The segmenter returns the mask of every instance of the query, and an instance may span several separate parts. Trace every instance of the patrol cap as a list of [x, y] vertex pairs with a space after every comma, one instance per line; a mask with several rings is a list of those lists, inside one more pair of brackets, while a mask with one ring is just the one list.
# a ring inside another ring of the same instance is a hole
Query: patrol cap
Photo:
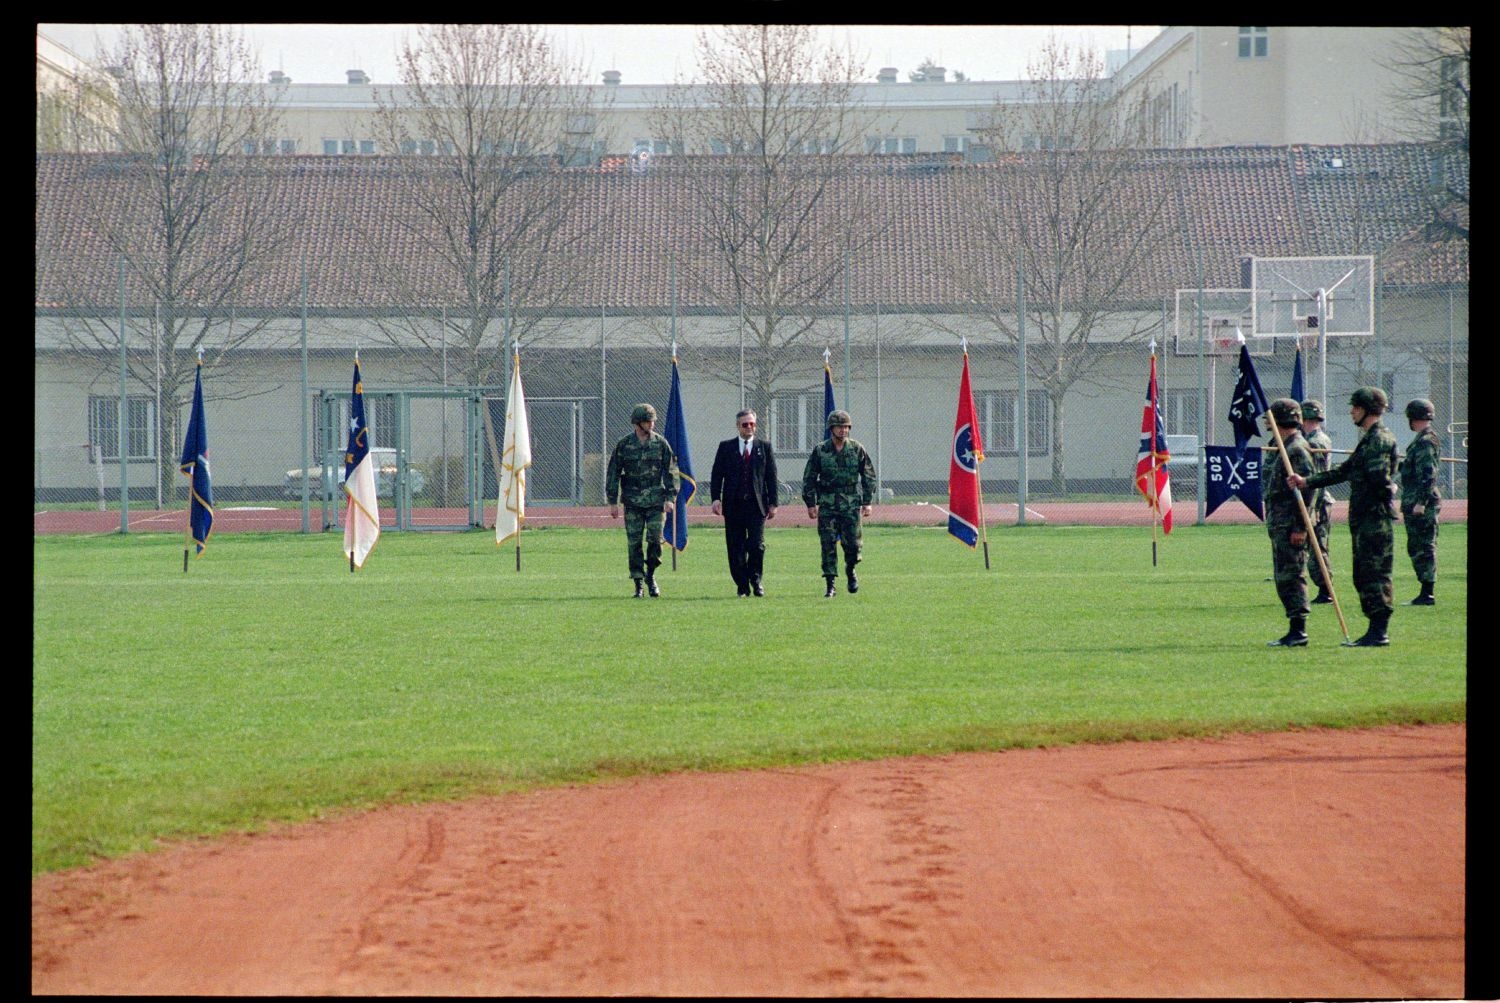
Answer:
[[656, 420], [656, 412], [653, 406], [648, 403], [640, 403], [635, 406], [632, 412], [631, 419], [632, 424], [647, 421], [652, 421]]
[[1308, 399], [1301, 403], [1302, 416], [1304, 420], [1312, 419], [1321, 421], [1325, 420], [1325, 416], [1323, 406], [1320, 401], [1313, 399]]
[[1356, 389], [1352, 394], [1348, 403], [1352, 406], [1358, 406], [1370, 412], [1378, 414], [1383, 413], [1388, 407], [1388, 399], [1384, 391], [1377, 387], [1367, 386]]
[[1296, 401], [1290, 398], [1283, 398], [1273, 401], [1269, 406], [1269, 412], [1277, 425], [1281, 427], [1300, 427], [1302, 422], [1302, 406]]
[[830, 428], [837, 426], [852, 426], [852, 422], [848, 412], [837, 408], [829, 413], [827, 419], [827, 426]]
[[1435, 410], [1433, 404], [1427, 399], [1414, 399], [1407, 404], [1405, 409], [1406, 417], [1410, 420], [1428, 419], [1435, 420]]

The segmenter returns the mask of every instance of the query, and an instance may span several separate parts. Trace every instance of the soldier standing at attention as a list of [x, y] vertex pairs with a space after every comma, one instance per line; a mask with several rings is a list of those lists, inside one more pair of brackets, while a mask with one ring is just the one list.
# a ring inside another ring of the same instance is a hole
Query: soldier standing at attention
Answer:
[[1411, 429], [1417, 434], [1408, 447], [1399, 469], [1401, 488], [1400, 500], [1407, 541], [1407, 551], [1420, 584], [1420, 594], [1404, 605], [1426, 606], [1435, 605], [1434, 590], [1436, 574], [1436, 542], [1441, 498], [1437, 483], [1440, 464], [1440, 441], [1431, 427], [1436, 411], [1429, 400], [1414, 399], [1406, 405], [1405, 413]]
[[[1301, 403], [1302, 433], [1310, 450], [1316, 471], [1326, 471], [1331, 466], [1333, 445], [1331, 437], [1322, 428], [1325, 415], [1321, 401], [1310, 399]], [[1328, 546], [1331, 521], [1331, 499], [1326, 489], [1317, 489], [1309, 506], [1314, 522], [1316, 538], [1330, 576], [1332, 571]], [[1312, 604], [1329, 604], [1334, 602], [1330, 581], [1319, 578], [1317, 596], [1312, 600]]]
[[[643, 581], [652, 598], [660, 597], [660, 590], [653, 573], [660, 564], [665, 513], [673, 511], [679, 479], [674, 453], [666, 439], [653, 431], [657, 413], [651, 405], [643, 403], [635, 406], [630, 419], [635, 429], [616, 443], [608, 464], [605, 489], [611, 518], [620, 518], [618, 501], [623, 503], [630, 575], [634, 582], [634, 598], [643, 597]], [[645, 542], [644, 556], [642, 552], [643, 535]]]
[[[1289, 622], [1288, 632], [1279, 639], [1268, 642], [1269, 646], [1301, 647], [1309, 644], [1305, 626], [1309, 611], [1305, 575], [1308, 556], [1307, 530], [1293, 488], [1289, 486], [1286, 466], [1279, 456], [1270, 457], [1263, 470], [1264, 522], [1271, 541], [1276, 590]], [[1299, 430], [1302, 420], [1302, 407], [1294, 400], [1283, 398], [1271, 403], [1265, 417], [1268, 429], [1273, 420], [1278, 428], [1292, 472], [1307, 477], [1316, 471], [1313, 456]], [[1304, 505], [1311, 499], [1313, 491], [1307, 488], [1303, 492]]]
[[827, 417], [829, 437], [811, 451], [803, 473], [803, 497], [810, 519], [817, 519], [823, 571], [826, 584], [825, 599], [836, 595], [837, 545], [842, 542], [849, 593], [857, 593], [859, 583], [854, 569], [861, 558], [862, 544], [861, 517], [871, 515], [875, 477], [873, 464], [865, 447], [849, 437], [851, 419], [847, 411], [833, 410]]
[[1360, 387], [1350, 396], [1350, 418], [1362, 432], [1353, 453], [1341, 464], [1305, 478], [1297, 473], [1287, 479], [1293, 488], [1318, 487], [1347, 481], [1350, 485], [1348, 517], [1353, 549], [1353, 581], [1369, 624], [1366, 633], [1356, 640], [1343, 642], [1347, 646], [1388, 646], [1387, 628], [1393, 611], [1392, 589], [1394, 497], [1394, 476], [1397, 466], [1395, 438], [1379, 421], [1389, 402], [1384, 392], [1376, 387]]

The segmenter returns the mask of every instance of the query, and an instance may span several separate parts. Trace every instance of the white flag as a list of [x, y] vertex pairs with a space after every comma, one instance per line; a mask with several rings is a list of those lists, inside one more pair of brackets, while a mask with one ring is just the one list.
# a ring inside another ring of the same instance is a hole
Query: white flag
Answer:
[[519, 533], [524, 522], [525, 514], [526, 472], [532, 461], [531, 443], [518, 357], [516, 357], [508, 396], [496, 518], [496, 538], [497, 546]]

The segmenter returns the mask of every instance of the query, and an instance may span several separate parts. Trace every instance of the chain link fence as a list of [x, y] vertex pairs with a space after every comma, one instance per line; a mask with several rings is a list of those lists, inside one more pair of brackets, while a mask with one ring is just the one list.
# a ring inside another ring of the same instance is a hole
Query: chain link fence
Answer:
[[[979, 470], [990, 523], [1041, 521], [1077, 505], [1077, 521], [1136, 521], [1148, 513], [1132, 482], [1151, 353], [1147, 341], [1156, 341], [1162, 414], [1174, 448], [1170, 469], [1178, 526], [1203, 519], [1202, 444], [1233, 444], [1227, 415], [1237, 360], [1175, 337], [1178, 305], [1167, 295], [1159, 303], [1131, 304], [1083, 343], [1055, 351], [1029, 334], [1025, 348], [975, 310], [840, 304], [789, 314], [769, 336], [766, 320], [735, 308], [674, 305], [671, 297], [647, 309], [595, 308], [505, 315], [478, 327], [425, 307], [396, 316], [345, 316], [292, 303], [277, 311], [234, 309], [205, 333], [204, 384], [215, 507], [301, 509], [306, 532], [337, 527], [353, 358], [358, 350], [379, 472], [378, 488], [396, 529], [443, 529], [492, 524], [512, 343], [518, 342], [534, 444], [529, 505], [581, 507], [601, 505], [606, 458], [638, 401], [653, 403], [664, 423], [675, 343], [701, 506], [717, 441], [733, 436], [735, 411], [751, 406], [777, 451], [784, 501], [797, 499], [806, 453], [825, 436], [823, 402], [825, 358], [838, 406], [853, 415], [853, 433], [877, 462], [880, 505], [944, 504], [963, 347], [967, 347], [986, 460]], [[131, 512], [161, 512], [163, 525], [181, 525], [187, 490], [176, 466], [192, 391], [193, 354], [163, 349], [154, 314], [126, 305], [118, 312], [37, 311], [34, 495], [35, 509], [119, 509], [125, 491]], [[1358, 385], [1380, 385], [1394, 403], [1386, 422], [1403, 446], [1410, 438], [1400, 408], [1413, 397], [1433, 401], [1445, 457], [1467, 460], [1469, 387], [1468, 287], [1377, 287], [1374, 335], [1327, 338], [1325, 357], [1317, 336], [1256, 343], [1256, 367], [1268, 398], [1289, 394], [1296, 346], [1302, 347], [1306, 395], [1323, 399], [1335, 449], [1351, 449], [1356, 439], [1343, 404]], [[1445, 495], [1467, 498], [1467, 463], [1444, 463]], [[1087, 354], [1076, 379], [1062, 382], [1071, 352]]]

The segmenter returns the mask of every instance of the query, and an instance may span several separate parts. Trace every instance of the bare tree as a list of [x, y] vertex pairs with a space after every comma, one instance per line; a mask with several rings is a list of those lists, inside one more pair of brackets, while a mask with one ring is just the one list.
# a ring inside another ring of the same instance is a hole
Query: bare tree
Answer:
[[[788, 371], [805, 366], [810, 360], [795, 354], [840, 296], [848, 265], [872, 239], [871, 202], [856, 183], [860, 163], [846, 154], [857, 151], [871, 110], [859, 106], [855, 83], [863, 73], [863, 61], [850, 51], [824, 47], [809, 25], [745, 25], [700, 31], [697, 51], [699, 80], [680, 82], [652, 115], [652, 128], [680, 151], [712, 151], [660, 166], [685, 193], [693, 247], [677, 250], [675, 264], [679, 284], [730, 316], [742, 314], [747, 332], [746, 380], [749, 405], [769, 416], [772, 390]], [[697, 360], [721, 380], [739, 383], [739, 365], [723, 365], [700, 345]]]
[[[226, 25], [128, 25], [114, 49], [102, 55], [113, 80], [79, 79], [79, 99], [67, 105], [73, 120], [64, 133], [82, 142], [107, 124], [113, 154], [97, 158], [76, 191], [75, 209], [126, 273], [134, 328], [148, 332], [148, 345], [127, 353], [132, 377], [156, 394], [155, 432], [159, 485], [165, 493], [175, 481], [177, 427], [192, 390], [198, 347], [208, 348], [207, 365], [258, 337], [265, 322], [239, 310], [248, 290], [261, 283], [277, 256], [277, 244], [295, 223], [277, 197], [282, 174], [246, 152], [259, 150], [278, 128], [280, 113], [273, 98], [257, 82], [258, 62], [242, 36]], [[38, 235], [38, 258], [46, 258], [54, 297], [67, 312], [62, 335], [72, 348], [107, 371], [122, 337], [109, 293], [100, 297], [100, 260], [78, 260]], [[265, 387], [232, 389], [232, 378], [214, 382], [218, 396], [267, 392]], [[99, 112], [104, 100], [112, 105], [108, 117]]]
[[[373, 262], [394, 304], [407, 309], [375, 321], [386, 340], [438, 376], [469, 385], [503, 385], [507, 379], [511, 340], [524, 344], [540, 339], [551, 329], [547, 315], [576, 282], [585, 263], [575, 212], [587, 189], [566, 167], [590, 164], [597, 152], [595, 94], [582, 80], [582, 69], [556, 48], [539, 26], [507, 24], [445, 25], [424, 25], [415, 43], [405, 45], [397, 56], [402, 89], [377, 92], [377, 139], [385, 153], [405, 155], [390, 175], [400, 200], [392, 222], [402, 231], [405, 246]], [[488, 408], [484, 422], [495, 469], [499, 469], [498, 442]], [[411, 252], [427, 267], [412, 267]]]
[[1180, 168], [1174, 157], [1152, 158], [1140, 146], [1149, 94], [1128, 100], [1115, 93], [1097, 54], [1052, 42], [1031, 61], [1020, 101], [998, 102], [976, 137], [996, 161], [963, 173], [964, 194], [988, 246], [983, 252], [953, 264], [977, 314], [991, 324], [1002, 342], [1017, 339], [1017, 272], [1024, 280], [1028, 372], [1046, 392], [1050, 405], [1053, 485], [1058, 492], [1066, 491], [1065, 413], [1069, 393], [1079, 386], [1117, 386], [1120, 372], [1110, 349], [1143, 340], [1160, 326], [1156, 296], [1143, 296], [1140, 290], [1152, 260], [1166, 242], [1177, 238]]
[[1392, 94], [1398, 105], [1398, 123], [1403, 134], [1410, 139], [1424, 142], [1437, 141], [1439, 148], [1429, 201], [1434, 223], [1467, 240], [1469, 225], [1469, 169], [1470, 71], [1471, 27], [1463, 26], [1412, 28], [1403, 34], [1385, 61], [1393, 76]]

